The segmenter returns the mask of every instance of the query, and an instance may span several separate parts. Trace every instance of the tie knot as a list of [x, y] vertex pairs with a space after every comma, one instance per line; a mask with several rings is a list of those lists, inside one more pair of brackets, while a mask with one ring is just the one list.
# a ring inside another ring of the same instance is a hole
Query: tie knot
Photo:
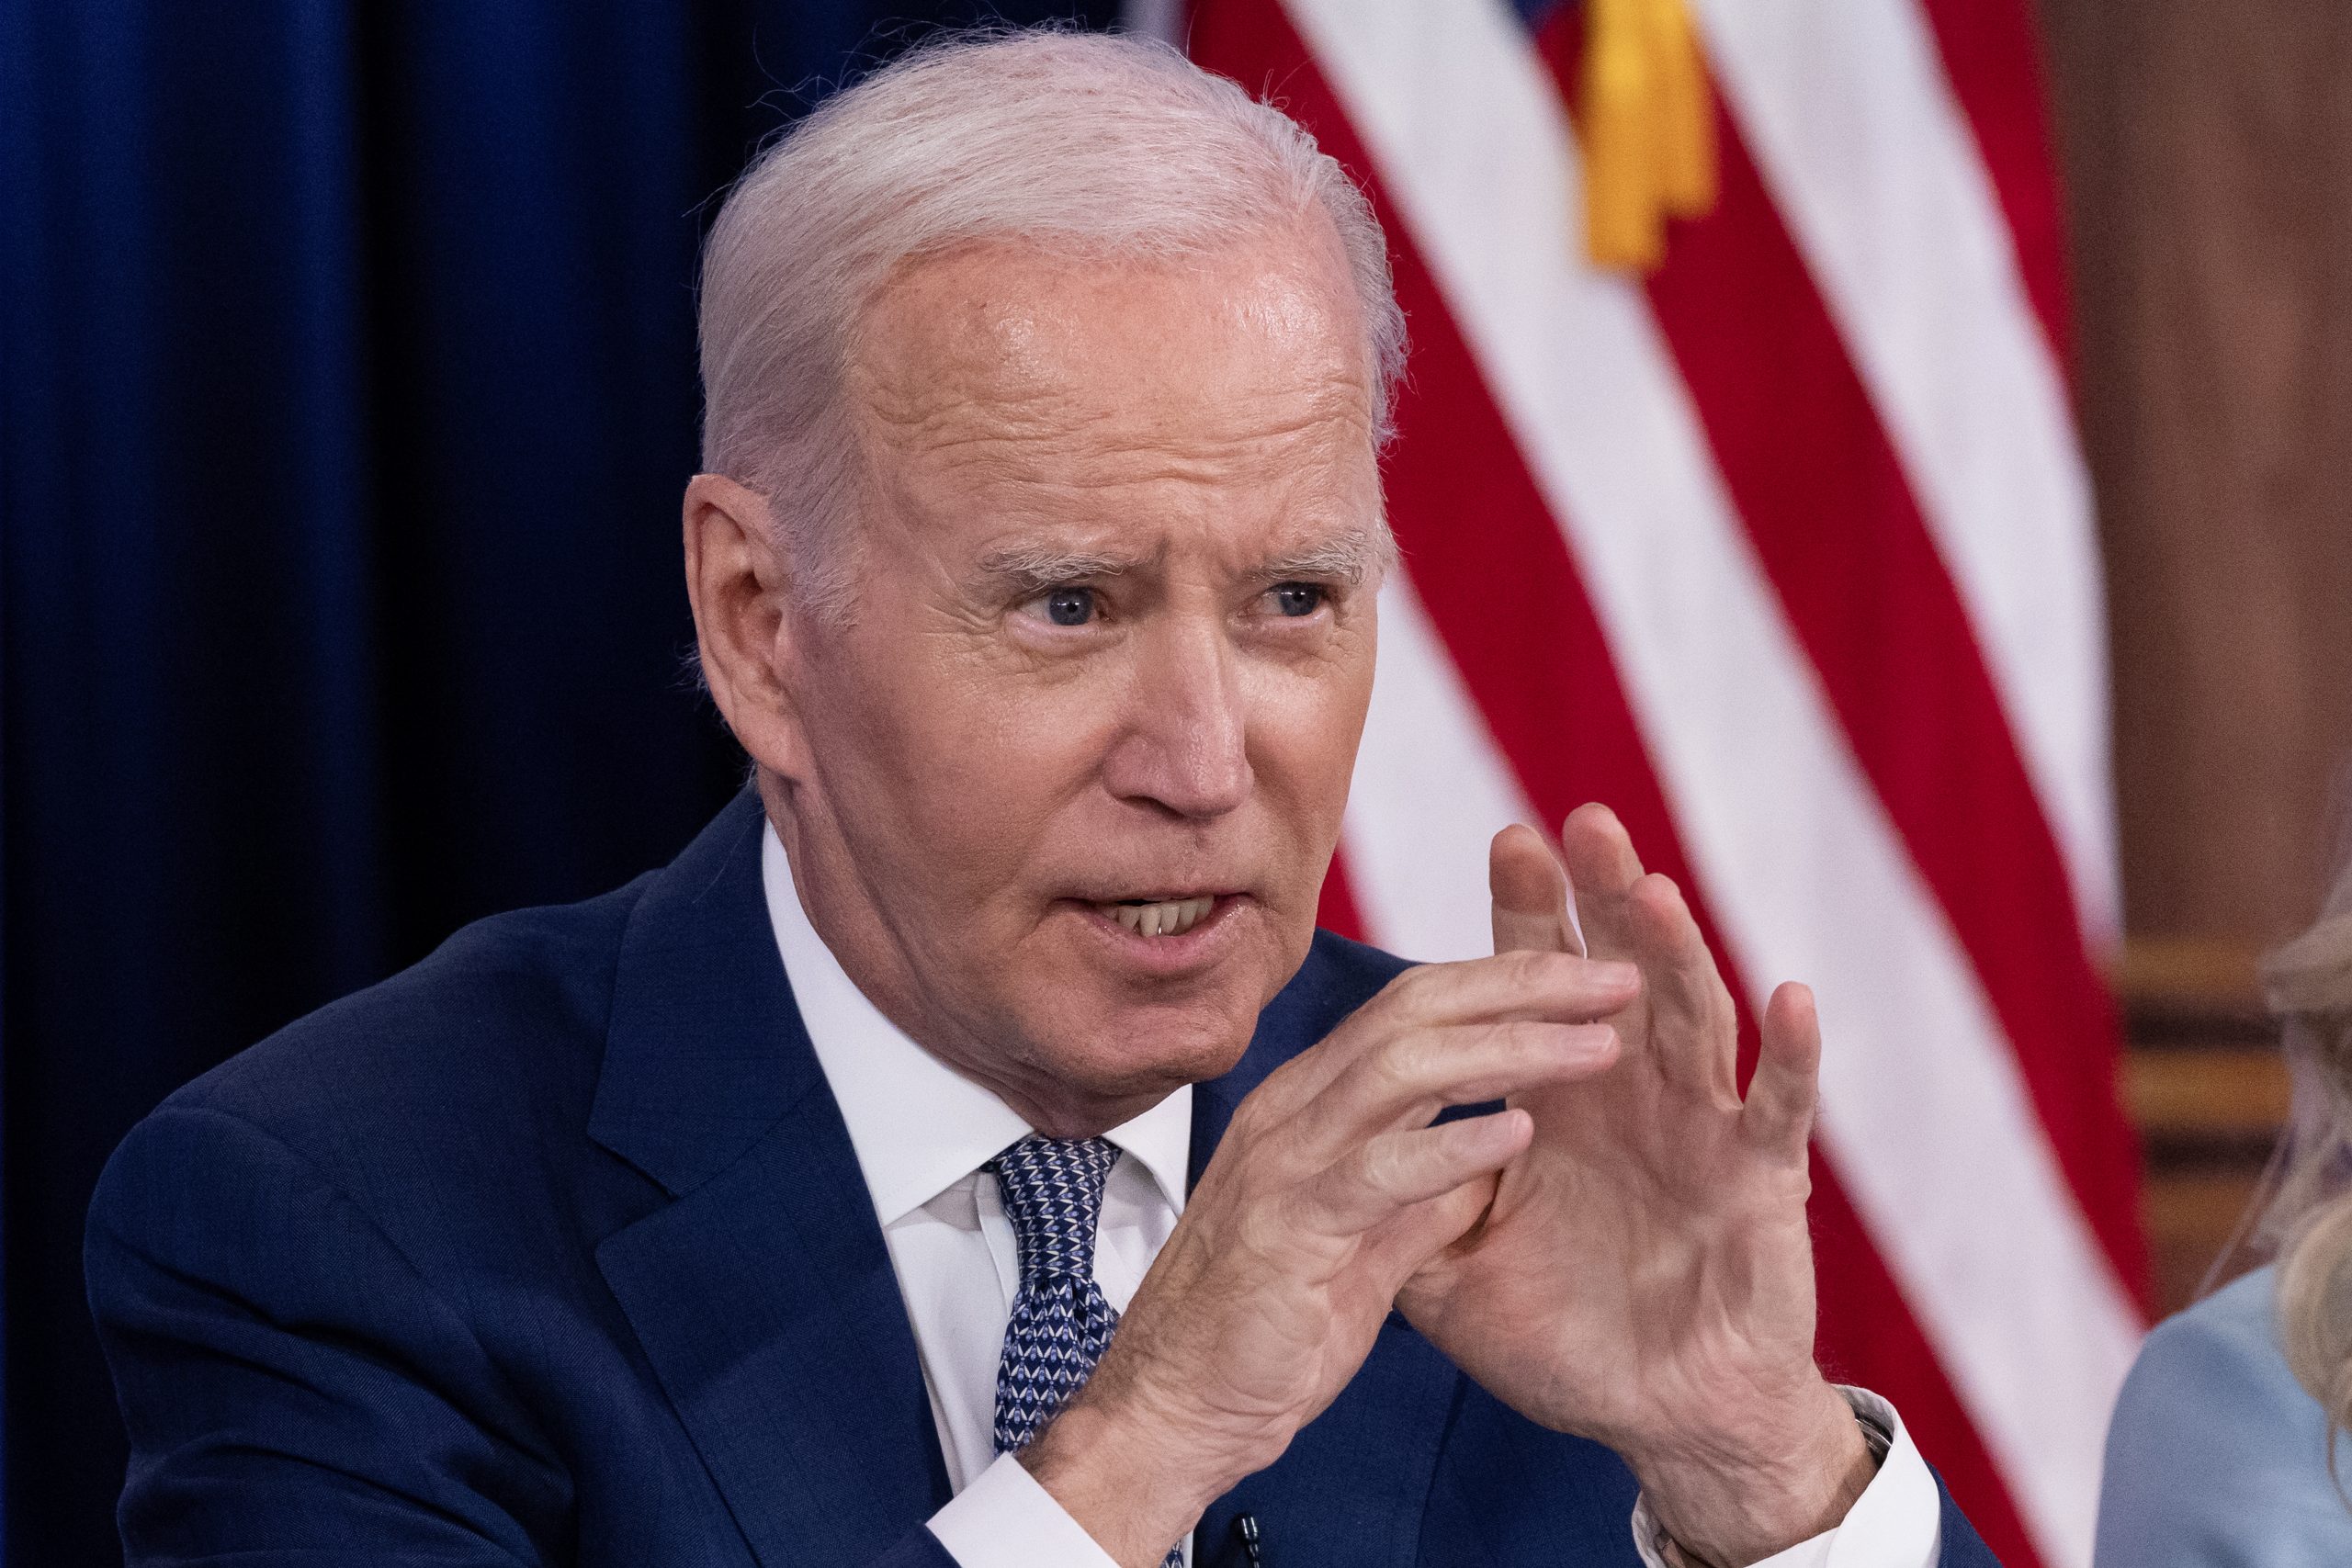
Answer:
[[1107, 1177], [1117, 1157], [1117, 1148], [1103, 1139], [1055, 1139], [1032, 1134], [1009, 1146], [989, 1164], [998, 1179], [1007, 1216], [1015, 1235], [1024, 1287], [1046, 1276], [1065, 1275], [1082, 1280], [1091, 1280], [1097, 1229]]

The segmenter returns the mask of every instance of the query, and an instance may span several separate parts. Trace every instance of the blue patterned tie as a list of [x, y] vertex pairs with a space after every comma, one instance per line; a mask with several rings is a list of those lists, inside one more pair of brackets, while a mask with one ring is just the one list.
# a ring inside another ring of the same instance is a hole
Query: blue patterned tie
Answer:
[[[1012, 1307], [1000, 1363], [993, 1436], [999, 1453], [1015, 1452], [1031, 1441], [1091, 1374], [1111, 1339], [1119, 1316], [1096, 1284], [1093, 1269], [1098, 1224], [1105, 1185], [1119, 1151], [1104, 1139], [1065, 1140], [1031, 1135], [1008, 1147], [987, 1167], [995, 1174], [1017, 1245], [1022, 1279]], [[1161, 1568], [1184, 1568], [1181, 1550], [1171, 1548]]]

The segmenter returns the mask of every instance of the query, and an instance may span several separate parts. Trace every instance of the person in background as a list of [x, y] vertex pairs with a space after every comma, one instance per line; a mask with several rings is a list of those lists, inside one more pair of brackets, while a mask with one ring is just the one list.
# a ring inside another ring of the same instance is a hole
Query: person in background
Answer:
[[2280, 1242], [2278, 1257], [2158, 1326], [2127, 1380], [2110, 1427], [2097, 1540], [2097, 1568], [2301, 1568], [2352, 1563], [2352, 1512], [2339, 1468], [2340, 1443], [2352, 1425], [2352, 821], [2318, 923], [2272, 954], [2263, 966], [2266, 998], [2279, 1017], [2295, 1084], [2293, 1118], [2278, 1186], [2263, 1217], [2262, 1235]]

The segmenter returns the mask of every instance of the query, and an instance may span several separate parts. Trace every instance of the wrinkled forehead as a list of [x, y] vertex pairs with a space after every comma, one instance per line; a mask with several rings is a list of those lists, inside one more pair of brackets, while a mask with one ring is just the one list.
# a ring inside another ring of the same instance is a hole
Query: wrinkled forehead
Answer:
[[861, 446], [881, 475], [921, 486], [925, 479], [1087, 486], [1149, 476], [1268, 479], [1285, 468], [1296, 479], [1373, 464], [1375, 395], [1364, 328], [1335, 237], [1320, 220], [1175, 261], [1125, 260], [1058, 254], [1012, 241], [974, 245], [906, 267], [873, 300], [855, 333], [845, 387]]

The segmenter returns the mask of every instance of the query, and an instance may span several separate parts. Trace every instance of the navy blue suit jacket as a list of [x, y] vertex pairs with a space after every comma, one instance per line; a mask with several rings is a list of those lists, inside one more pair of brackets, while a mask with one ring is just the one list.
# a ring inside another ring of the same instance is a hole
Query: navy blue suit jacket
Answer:
[[[799, 1021], [762, 900], [759, 803], [747, 794], [668, 868], [584, 905], [510, 914], [469, 928], [417, 967], [307, 1018], [175, 1094], [116, 1153], [92, 1207], [86, 1260], [90, 1293], [132, 1442], [121, 1521], [131, 1563], [541, 1565], [945, 1568], [922, 1522], [950, 1496], [908, 1320], [845, 1128]], [[1632, 1480], [1612, 1453], [1517, 1417], [1393, 1316], [1354, 1381], [1278, 1461], [1211, 1507], [1196, 1535], [1204, 1568], [1240, 1563], [1233, 1520], [1255, 1514], [1268, 1567], [1631, 1564]], [[1321, 934], [1302, 971], [1269, 1007], [1240, 1066], [1195, 1091], [1194, 1179], [1241, 1098], [1277, 1064], [1317, 1040], [1402, 967], [1388, 955]], [[1945, 1562], [1992, 1561], [1947, 1503]]]

